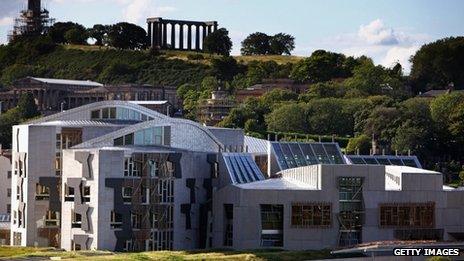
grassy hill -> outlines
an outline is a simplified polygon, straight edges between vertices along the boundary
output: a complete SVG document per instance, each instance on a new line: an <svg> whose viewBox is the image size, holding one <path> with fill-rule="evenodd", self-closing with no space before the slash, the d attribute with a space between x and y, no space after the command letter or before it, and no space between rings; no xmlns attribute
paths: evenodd
<svg viewBox="0 0 464 261"><path fill-rule="evenodd" d="M35 260L57 259L64 260L90 260L94 261L105 260L122 260L126 261L135 260L255 260L259 261L270 260L276 260L291 261L321 259L336 257L331 255L329 250L311 251L292 251L270 250L242 251L223 251L219 250L205 251L163 251L135 253L116 253L105 251L91 251L67 252L50 248L11 247L0 247L0 259Z"/></svg>

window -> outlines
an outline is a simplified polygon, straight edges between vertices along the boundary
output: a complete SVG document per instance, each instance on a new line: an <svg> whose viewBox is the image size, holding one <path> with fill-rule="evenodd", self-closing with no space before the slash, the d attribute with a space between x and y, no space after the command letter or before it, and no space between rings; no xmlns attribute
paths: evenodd
<svg viewBox="0 0 464 261"><path fill-rule="evenodd" d="M150 202L150 189L147 187L142 186L140 190L141 196L141 203L144 204L149 204Z"/></svg>
<svg viewBox="0 0 464 261"><path fill-rule="evenodd" d="M11 214L11 204L7 204L7 213L10 214Z"/></svg>
<svg viewBox="0 0 464 261"><path fill-rule="evenodd" d="M55 158L55 175L57 176L61 176L61 168L62 170L61 165L62 161L61 160L61 153L59 152L57 152Z"/></svg>
<svg viewBox="0 0 464 261"><path fill-rule="evenodd" d="M7 171L7 178L10 179L11 179L12 173L11 171Z"/></svg>
<svg viewBox="0 0 464 261"><path fill-rule="evenodd" d="M124 163L124 176L127 177L140 177L141 174L140 169L140 162L135 162L132 157L127 157L129 158L125 158Z"/></svg>
<svg viewBox="0 0 464 261"><path fill-rule="evenodd" d="M99 110L95 110L91 111L91 119L93 120L102 118L101 117L101 111Z"/></svg>
<svg viewBox="0 0 464 261"><path fill-rule="evenodd" d="M225 228L224 229L224 241L223 245L226 246L232 247L233 245L233 205L231 204L224 204L224 218L225 216L224 224Z"/></svg>
<svg viewBox="0 0 464 261"><path fill-rule="evenodd" d="M409 203L387 204L381 204L379 208L380 210L380 227L389 228L387 227L408 228L434 228L434 209L435 205L434 202L429 202L427 203Z"/></svg>
<svg viewBox="0 0 464 261"><path fill-rule="evenodd" d="M10 198L11 196L11 188L7 188L7 197Z"/></svg>
<svg viewBox="0 0 464 261"><path fill-rule="evenodd" d="M17 222L17 211L13 211L13 224L16 224Z"/></svg>
<svg viewBox="0 0 464 261"><path fill-rule="evenodd" d="M109 119L109 108L103 108L102 111L102 119Z"/></svg>
<svg viewBox="0 0 464 261"><path fill-rule="evenodd" d="M116 108L112 107L113 108L109 108L109 118L112 119L116 119Z"/></svg>
<svg viewBox="0 0 464 261"><path fill-rule="evenodd" d="M124 137L121 137L114 139L114 146L123 146L124 144Z"/></svg>
<svg viewBox="0 0 464 261"><path fill-rule="evenodd" d="M170 179L164 179L159 181L158 190L159 203L169 203L173 202L173 198L174 198L173 194L174 190L174 181Z"/></svg>
<svg viewBox="0 0 464 261"><path fill-rule="evenodd" d="M82 224L82 215L77 213L73 210L72 212L72 216L71 227L74 228L81 228Z"/></svg>
<svg viewBox="0 0 464 261"><path fill-rule="evenodd" d="M125 135L124 138L124 144L127 145L133 145L134 143L134 135L132 132L131 134Z"/></svg>
<svg viewBox="0 0 464 261"><path fill-rule="evenodd" d="M67 184L65 184L65 201L74 201L74 194L75 196L74 188L72 187L67 186Z"/></svg>
<svg viewBox="0 0 464 261"><path fill-rule="evenodd" d="M141 227L141 215L136 214L132 213L131 214L131 227L134 229L140 229Z"/></svg>
<svg viewBox="0 0 464 261"><path fill-rule="evenodd" d="M83 202L90 202L90 186L84 186L83 189L83 194L82 192L83 198Z"/></svg>
<svg viewBox="0 0 464 261"><path fill-rule="evenodd" d="M49 187L40 184L36 184L36 192L35 199L38 200L48 200L50 196L50 191Z"/></svg>
<svg viewBox="0 0 464 261"><path fill-rule="evenodd" d="M59 212L48 210L44 219L45 221L45 226L49 227L52 226L59 226L59 221L60 217L59 216Z"/></svg>
<svg viewBox="0 0 464 261"><path fill-rule="evenodd" d="M261 238L261 246L268 247L283 247L283 205L260 205L261 215L261 223L262 227Z"/></svg>
<svg viewBox="0 0 464 261"><path fill-rule="evenodd" d="M134 188L128 187L124 187L122 188L122 192L123 202L126 203L130 203L132 201L133 189Z"/></svg>
<svg viewBox="0 0 464 261"><path fill-rule="evenodd" d="M322 227L330 227L331 223L331 203L321 203L307 204L305 203L301 204L297 203L292 205L292 210L291 223L292 227L299 228Z"/></svg>
<svg viewBox="0 0 464 261"><path fill-rule="evenodd" d="M20 195L21 197L20 193L21 195L20 186L17 186L16 191L16 199L19 200L20 200Z"/></svg>
<svg viewBox="0 0 464 261"><path fill-rule="evenodd" d="M158 177L159 173L158 172L158 164L157 162L153 160L149 160L148 162L149 168L149 173L150 177Z"/></svg>
<svg viewBox="0 0 464 261"><path fill-rule="evenodd" d="M117 229L122 228L122 222L123 219L121 214L114 212L116 211L111 211L110 224L111 229Z"/></svg>

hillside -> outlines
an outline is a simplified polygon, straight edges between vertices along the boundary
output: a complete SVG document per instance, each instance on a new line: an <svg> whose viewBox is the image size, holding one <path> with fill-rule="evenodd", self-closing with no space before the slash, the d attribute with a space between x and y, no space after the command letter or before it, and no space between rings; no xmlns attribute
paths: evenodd
<svg viewBox="0 0 464 261"><path fill-rule="evenodd" d="M104 83L125 83L158 84L176 86L186 83L199 84L205 76L211 75L211 61L220 58L220 56L194 52L170 51L162 51L158 53L151 53L147 51L118 50L114 48L80 45L68 45L50 46L45 42L15 46L0 46L0 84L7 87L16 79L31 75L39 77L74 79L92 80ZM258 61L262 62L273 61L279 64L295 63L303 58L294 56L236 56L235 58L239 64L245 65L252 61Z"/></svg>

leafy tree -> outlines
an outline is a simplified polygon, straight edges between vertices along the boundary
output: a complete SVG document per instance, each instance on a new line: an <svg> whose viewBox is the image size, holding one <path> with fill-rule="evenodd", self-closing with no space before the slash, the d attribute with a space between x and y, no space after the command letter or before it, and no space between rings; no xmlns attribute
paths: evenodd
<svg viewBox="0 0 464 261"><path fill-rule="evenodd" d="M4 148L11 148L12 130L12 126L15 125L19 124L21 119L20 114L19 114L17 109L10 109L10 110L0 115L0 145L1 143Z"/></svg>
<svg viewBox="0 0 464 261"><path fill-rule="evenodd" d="M399 120L400 116L400 113L398 109L393 107L376 107L371 113L365 123L365 127L364 132L367 136L372 137L376 140L383 144L389 144L390 142L396 134L396 130L400 124Z"/></svg>
<svg viewBox="0 0 464 261"><path fill-rule="evenodd" d="M264 33L259 32L255 32L257 33L250 34L246 39L242 41L242 46L241 51L242 55L265 55L269 53L270 47L270 36Z"/></svg>
<svg viewBox="0 0 464 261"><path fill-rule="evenodd" d="M344 96L346 91L344 86L340 83L332 81L328 81L330 82L321 82L314 84L310 85L308 90L307 92L300 95L299 99L304 101L308 101L312 99L327 98L333 97L338 98L340 98Z"/></svg>
<svg viewBox="0 0 464 261"><path fill-rule="evenodd" d="M88 43L86 42L88 37L87 32L85 29L75 27L69 30L65 33L65 38L67 43L72 44L77 44L82 45Z"/></svg>
<svg viewBox="0 0 464 261"><path fill-rule="evenodd" d="M109 28L109 26L101 25L102 24L97 24L88 30L88 34L91 38L95 39L95 45L99 46L103 46L105 44L107 36L108 36Z"/></svg>
<svg viewBox="0 0 464 261"><path fill-rule="evenodd" d="M208 35L204 40L204 45L203 43L204 49L205 51L212 54L217 54L227 56L230 54L232 47L232 42L229 36L229 32L224 28L221 28L217 30Z"/></svg>
<svg viewBox="0 0 464 261"><path fill-rule="evenodd" d="M451 133L452 134L457 137L461 137L460 138L464 137L464 103L460 103L453 111L453 112L450 117L450 124L449 129Z"/></svg>
<svg viewBox="0 0 464 261"><path fill-rule="evenodd" d="M108 33L108 39L109 45L116 48L125 49L129 49L138 50L146 48L148 43L148 40L146 32L143 28L134 24L123 22L111 26Z"/></svg>
<svg viewBox="0 0 464 261"><path fill-rule="evenodd" d="M435 121L444 128L448 128L451 123L451 116L456 108L460 105L464 103L464 94L456 92L452 92L452 93L439 96L432 101L430 105L431 109L431 115L434 121Z"/></svg>
<svg viewBox="0 0 464 261"><path fill-rule="evenodd" d="M353 72L353 76L345 81L346 86L351 89L355 89L366 95L377 95L383 92L388 92L391 90L401 90L404 85L401 78L398 76L392 77L387 69L379 65L375 66L372 61L367 61L356 67Z"/></svg>
<svg viewBox="0 0 464 261"><path fill-rule="evenodd" d="M293 50L295 47L294 37L288 34L283 33L279 33L271 37L269 45L270 45L270 54L279 55L285 54L290 55Z"/></svg>
<svg viewBox="0 0 464 261"><path fill-rule="evenodd" d="M371 142L370 138L366 135L363 134L351 139L350 139L346 148L346 152L350 154L354 154L358 152L362 155L368 155L370 151L371 146Z"/></svg>
<svg viewBox="0 0 464 261"><path fill-rule="evenodd" d="M292 103L283 105L272 111L266 118L266 122L268 126L268 130L272 131L281 132L289 132L306 133L308 129L307 124L305 118L305 108L301 105Z"/></svg>
<svg viewBox="0 0 464 261"><path fill-rule="evenodd" d="M18 102L17 107L18 112L21 119L28 119L33 118L40 115L40 113L35 102L33 94L29 92L22 94Z"/></svg>
<svg viewBox="0 0 464 261"><path fill-rule="evenodd" d="M19 64L15 64L13 65L8 67L3 70L1 76L1 81L8 86L12 84L15 80L29 76L34 75L35 67L30 65Z"/></svg>
<svg viewBox="0 0 464 261"><path fill-rule="evenodd" d="M114 61L107 67L103 70L99 78L99 80L103 82L122 83L131 83L135 82L135 78L136 68L133 66L129 64L124 62Z"/></svg>
<svg viewBox="0 0 464 261"><path fill-rule="evenodd" d="M432 89L443 89L451 83L458 87L462 88L464 85L464 37L448 37L422 46L411 59L412 65L410 76L413 86L415 92L423 92Z"/></svg>
<svg viewBox="0 0 464 261"><path fill-rule="evenodd" d="M69 43L65 36L67 32L73 29L77 30L80 32L84 32L86 31L85 27L77 23L69 22L57 22L51 27L50 28L48 34L50 36L54 43L62 44Z"/></svg>
<svg viewBox="0 0 464 261"><path fill-rule="evenodd" d="M337 78L343 78L348 76L352 73L348 70L347 70L345 65L346 57L342 54L335 53L329 52L322 50L317 50L312 53L311 56L298 62L294 67L291 73L290 77L295 80L301 82L309 82L314 83L328 81Z"/></svg>
<svg viewBox="0 0 464 261"><path fill-rule="evenodd" d="M237 62L234 58L229 56L224 56L226 57L216 58L212 59L211 64L212 74L216 76L219 80L226 81L231 81L234 77L236 75L241 71L241 69Z"/></svg>

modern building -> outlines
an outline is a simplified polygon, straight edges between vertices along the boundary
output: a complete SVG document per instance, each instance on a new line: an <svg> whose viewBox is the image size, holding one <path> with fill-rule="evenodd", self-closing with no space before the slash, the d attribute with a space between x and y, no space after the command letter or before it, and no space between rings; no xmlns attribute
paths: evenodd
<svg viewBox="0 0 464 261"><path fill-rule="evenodd" d="M3 112L16 106L22 93L31 92L34 97L39 110L46 115L55 113L65 109L70 109L94 102L109 100L148 101L166 101L172 105L172 111L182 108L182 102L177 96L175 87L128 84L122 85L104 85L98 82L77 80L54 79L31 77L28 77L14 81L7 91L0 92L0 100Z"/></svg>
<svg viewBox="0 0 464 261"><path fill-rule="evenodd" d="M9 245L10 239L10 223L11 201L11 155L11 151L2 149L1 144L0 145L0 245Z"/></svg>
<svg viewBox="0 0 464 261"><path fill-rule="evenodd" d="M13 152L11 240L12 245L35 246L55 246L70 250L98 249L115 251L182 250L205 248L227 248L242 249L259 248L312 249L333 248L383 240L462 240L464 229L462 200L464 191L443 186L441 173L423 169L415 156L373 156L343 155L336 143L307 143L273 142L245 136L242 130L208 127L189 120L173 118L131 102L119 101L103 101L86 105L13 127Z"/></svg>

